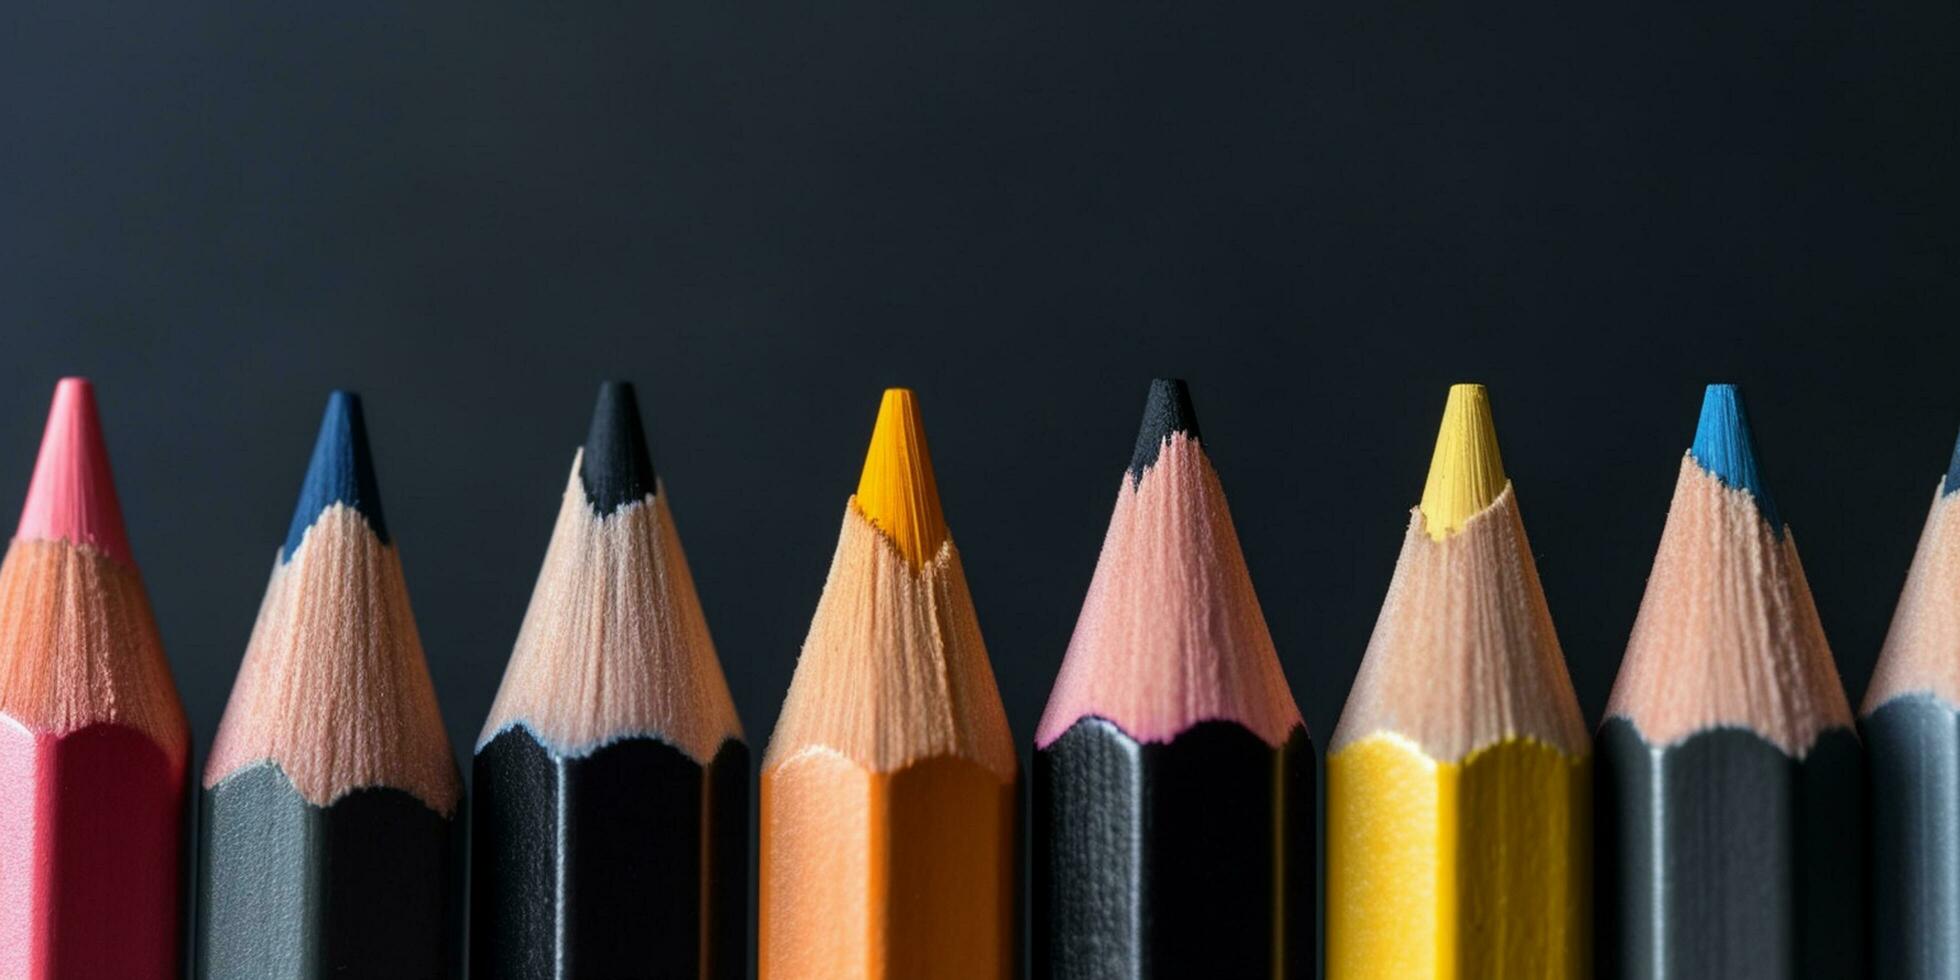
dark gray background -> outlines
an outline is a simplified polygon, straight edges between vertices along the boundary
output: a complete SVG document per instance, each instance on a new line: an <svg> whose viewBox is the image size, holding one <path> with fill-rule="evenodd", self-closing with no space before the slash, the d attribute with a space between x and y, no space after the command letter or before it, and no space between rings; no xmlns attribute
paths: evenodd
<svg viewBox="0 0 1960 980"><path fill-rule="evenodd" d="M56 376L96 378L131 532L201 746L209 743L284 530L327 388L365 392L384 496L459 759L475 739L524 610L597 379L635 379L720 653L753 743L765 742L815 602L884 384L920 390L946 505L1017 736L1030 737L1092 569L1150 375L1188 376L1286 669L1317 740L1330 732L1380 603L1450 381L1485 380L1580 698L1596 721L1635 612L1705 381L1745 383L1774 491L1794 527L1850 692L1861 694L1960 414L1954 370L1960 6L1927 0L1879 4L947 3L83 3L10 5L0 21L0 510L18 506Z"/></svg>

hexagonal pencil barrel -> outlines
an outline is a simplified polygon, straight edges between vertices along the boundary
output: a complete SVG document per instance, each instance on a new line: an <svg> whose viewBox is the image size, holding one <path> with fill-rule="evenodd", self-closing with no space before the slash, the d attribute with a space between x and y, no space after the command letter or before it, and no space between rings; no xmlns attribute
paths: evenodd
<svg viewBox="0 0 1960 980"><path fill-rule="evenodd" d="M20 524L0 569L0 823L0 976L36 980L70 977L166 978L179 975L182 839L189 733L142 583L127 543L92 389L84 379L67 378L58 385Z"/></svg>
<svg viewBox="0 0 1960 980"><path fill-rule="evenodd" d="M747 976L749 756L662 485L656 480L632 385L611 381L601 387L587 439L575 458L536 589L474 756L471 971L475 977L550 980L568 976L737 978Z"/></svg>

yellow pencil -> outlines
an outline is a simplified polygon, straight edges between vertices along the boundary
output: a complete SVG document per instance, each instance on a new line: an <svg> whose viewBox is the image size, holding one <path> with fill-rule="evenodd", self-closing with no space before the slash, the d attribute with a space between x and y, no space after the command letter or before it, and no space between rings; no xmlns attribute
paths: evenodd
<svg viewBox="0 0 1960 980"><path fill-rule="evenodd" d="M1590 743L1566 670L1510 485L1502 467L1485 391L1479 384L1452 387L1421 504L1413 514L1388 594L1330 748L1327 772L1327 971L1329 978L1574 978L1589 974Z"/></svg>

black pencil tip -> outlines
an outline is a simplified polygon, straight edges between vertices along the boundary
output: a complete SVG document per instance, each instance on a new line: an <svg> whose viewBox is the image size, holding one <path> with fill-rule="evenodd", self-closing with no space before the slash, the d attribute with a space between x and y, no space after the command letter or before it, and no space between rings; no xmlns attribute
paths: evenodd
<svg viewBox="0 0 1960 980"><path fill-rule="evenodd" d="M601 384L581 459L580 478L588 503L597 514L603 516L655 493L655 474L641 420L633 384L622 381L609 381Z"/></svg>
<svg viewBox="0 0 1960 980"><path fill-rule="evenodd" d="M1140 480L1143 472L1155 463L1166 440L1174 433L1182 433L1192 440L1203 440L1184 380L1159 378L1151 383L1132 458L1128 470L1132 480Z"/></svg>

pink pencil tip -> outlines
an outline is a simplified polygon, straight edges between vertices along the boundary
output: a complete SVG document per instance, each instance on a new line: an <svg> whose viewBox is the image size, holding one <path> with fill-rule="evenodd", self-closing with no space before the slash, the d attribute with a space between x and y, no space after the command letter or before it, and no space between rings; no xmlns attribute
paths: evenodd
<svg viewBox="0 0 1960 980"><path fill-rule="evenodd" d="M86 379L71 376L58 382L16 536L20 539L64 540L96 549L128 565L134 566L121 515L92 387Z"/></svg>

